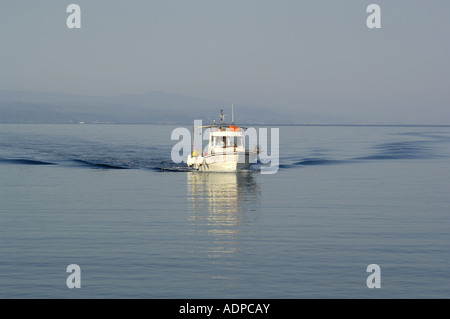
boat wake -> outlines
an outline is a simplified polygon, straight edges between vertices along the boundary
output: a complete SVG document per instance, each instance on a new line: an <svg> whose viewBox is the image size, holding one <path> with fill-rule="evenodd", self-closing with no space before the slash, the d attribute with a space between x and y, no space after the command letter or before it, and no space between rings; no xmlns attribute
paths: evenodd
<svg viewBox="0 0 450 319"><path fill-rule="evenodd" d="M93 162L85 160L76 159L71 161L74 163L83 166L85 166L93 168L106 169L128 169L128 167L116 165L109 164L105 163L97 162Z"/></svg>
<svg viewBox="0 0 450 319"><path fill-rule="evenodd" d="M2 153L0 159L0 165L7 165L52 166L106 170L116 170L137 169L150 170L158 172L188 172L193 170L184 163L176 164L171 160L170 151L165 146L145 147L131 145L123 147L114 147L108 144L66 142L56 143L38 142L33 140L33 143L15 143L3 144ZM348 154L363 150L363 154L345 157L345 149L339 149L340 158L336 157L336 150L330 149L304 149L304 156L297 156L292 152L280 157L279 170L362 163L372 161L412 160L419 159L424 160L450 156L449 148L450 136L433 133L419 135L413 132L397 134L409 140L392 140L381 143L370 145L357 149L349 149ZM250 166L249 171L259 171L261 166L259 162Z"/></svg>
<svg viewBox="0 0 450 319"><path fill-rule="evenodd" d="M31 159L27 159L21 158L14 159L4 158L0 158L0 163L18 164L23 165L55 165L55 163L51 163L49 162Z"/></svg>
<svg viewBox="0 0 450 319"><path fill-rule="evenodd" d="M444 156L437 151L437 147L433 145L434 141L428 140L424 141L410 141L390 142L378 144L371 148L374 151L368 155L361 156L344 159L334 159L326 156L312 157L308 157L297 159L291 157L282 159L281 157L280 162L283 163L279 168L284 169L306 166L317 166L343 164L352 164L367 161L395 160L433 159Z"/></svg>
<svg viewBox="0 0 450 319"><path fill-rule="evenodd" d="M78 159L47 161L28 158L0 158L0 165L5 164L28 165L35 166L39 165L81 168L99 169L106 170L144 169L147 169L162 172L183 172L192 171L186 165L180 164L175 164L169 160L146 161L148 162L140 161L135 161L115 159L102 160L100 159Z"/></svg>

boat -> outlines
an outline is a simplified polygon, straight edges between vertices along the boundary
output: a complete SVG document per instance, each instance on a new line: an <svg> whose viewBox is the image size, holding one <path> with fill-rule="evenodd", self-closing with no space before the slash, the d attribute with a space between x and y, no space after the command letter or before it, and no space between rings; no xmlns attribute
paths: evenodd
<svg viewBox="0 0 450 319"><path fill-rule="evenodd" d="M257 157L260 152L260 147L255 144L252 150L245 149L245 132L247 128L234 124L234 109L232 105L232 123L225 123L225 116L222 109L220 112L220 123L208 125L194 126L194 130L193 152L187 157L187 166L195 170L205 172L235 172L249 169L252 164L257 162ZM204 150L202 147L202 138L196 144L195 137L202 134L204 128L205 132L209 132L208 145Z"/></svg>

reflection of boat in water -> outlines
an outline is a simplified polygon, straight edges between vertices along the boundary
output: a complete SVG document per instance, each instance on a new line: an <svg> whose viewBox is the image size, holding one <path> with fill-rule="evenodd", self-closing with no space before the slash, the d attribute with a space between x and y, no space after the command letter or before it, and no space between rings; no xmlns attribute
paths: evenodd
<svg viewBox="0 0 450 319"><path fill-rule="evenodd" d="M210 277L215 281L216 289L229 289L234 286L239 279L233 271L237 256L242 248L241 231L249 224L257 222L260 202L260 188L257 182L258 176L254 176L255 172L249 171L243 171L234 173L210 173L187 172L187 190L188 200L191 205L189 218L191 226L191 240L190 253L203 263L206 261L212 264Z"/></svg>
<svg viewBox="0 0 450 319"><path fill-rule="evenodd" d="M259 203L259 197L260 191L252 172L250 171L244 171L234 174L212 173L199 174L195 172L188 172L188 196L192 204L192 217L199 225L203 224L208 226L208 232L221 233L233 233L238 231L237 226L243 221L248 221L255 217L251 212L259 211L255 208Z"/></svg>
<svg viewBox="0 0 450 319"><path fill-rule="evenodd" d="M224 118L223 112L221 109L220 119L222 123L203 126L194 126L194 136L200 135L198 132L204 128L209 129L209 133L207 150L202 153L202 146L201 141L196 144L194 139L193 153L188 156L187 165L199 171L218 172L233 172L248 169L252 163L257 162L257 157L260 151L257 145L254 150L246 150L244 143L245 136L243 132L247 129L234 124L234 114L231 124L226 124Z"/></svg>

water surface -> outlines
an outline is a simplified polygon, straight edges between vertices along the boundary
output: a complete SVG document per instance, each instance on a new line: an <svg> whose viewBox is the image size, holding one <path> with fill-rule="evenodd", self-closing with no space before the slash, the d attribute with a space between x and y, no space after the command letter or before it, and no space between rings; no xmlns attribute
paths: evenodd
<svg viewBox="0 0 450 319"><path fill-rule="evenodd" d="M174 126L164 125L0 125L0 298L449 298L450 282L448 273L450 232L450 127L280 126L280 170L274 175L261 175L257 169L237 174L197 173L171 161L169 152L176 142L169 139ZM381 267L381 289L367 289L367 266L374 263ZM66 267L74 263L81 267L81 289L68 289Z"/></svg>

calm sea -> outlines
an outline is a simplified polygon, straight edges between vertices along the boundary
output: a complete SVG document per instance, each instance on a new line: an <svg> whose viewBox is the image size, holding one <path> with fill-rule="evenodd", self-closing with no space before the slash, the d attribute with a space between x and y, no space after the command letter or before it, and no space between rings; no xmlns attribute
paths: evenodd
<svg viewBox="0 0 450 319"><path fill-rule="evenodd" d="M450 127L296 126L280 126L280 170L274 175L261 175L258 170L236 174L213 174L188 172L182 165L171 163L170 151L176 142L169 139L174 126L164 125L0 125L0 298L397 298L450 298ZM66 284L69 264L78 264L81 270L81 288L69 289ZM369 264L379 264L381 288L369 289L366 283Z"/></svg>

